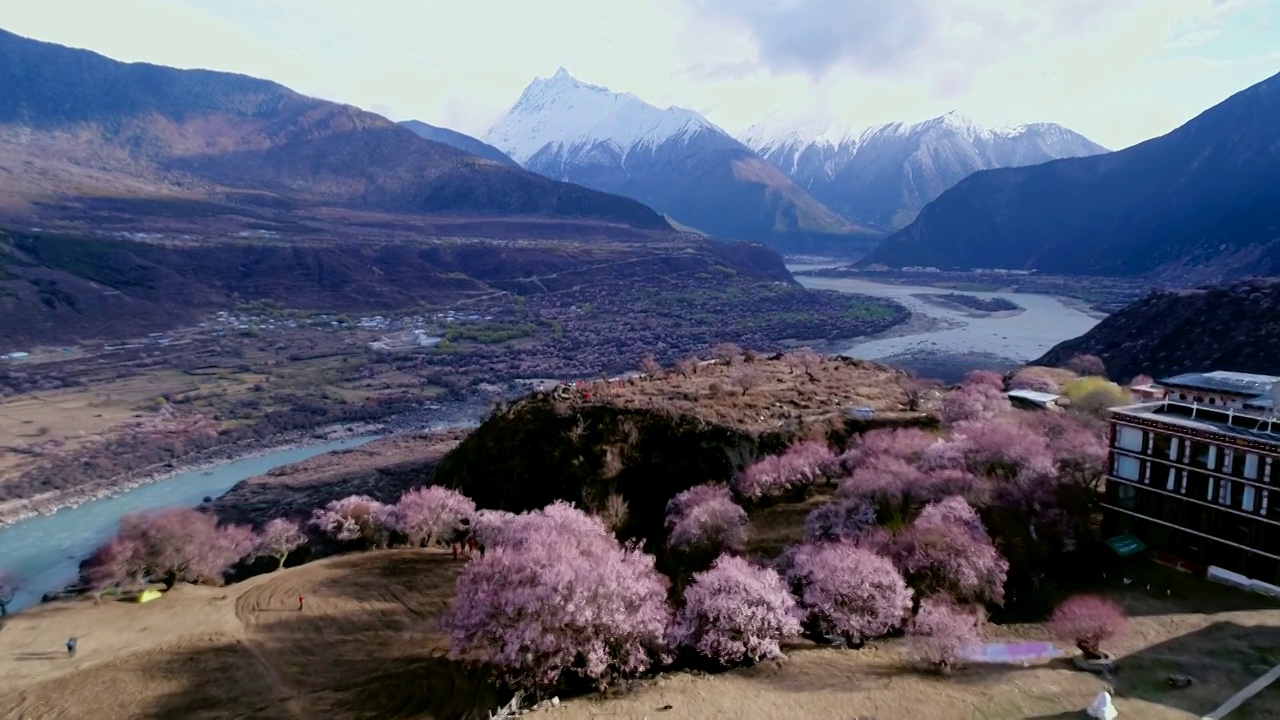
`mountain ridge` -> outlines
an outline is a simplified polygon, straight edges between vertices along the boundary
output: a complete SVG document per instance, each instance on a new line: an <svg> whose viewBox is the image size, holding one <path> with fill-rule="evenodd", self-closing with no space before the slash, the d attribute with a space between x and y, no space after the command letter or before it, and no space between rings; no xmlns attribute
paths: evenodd
<svg viewBox="0 0 1280 720"><path fill-rule="evenodd" d="M816 245L839 246L849 239L870 239L876 234L852 224L819 202L732 136L694 111L676 107L658 108L629 93L622 93L578 80L561 67L549 78L534 78L515 103L482 138L502 150L529 170L550 177L637 199L680 223L722 238L761 241L791 250Z"/></svg>
<svg viewBox="0 0 1280 720"><path fill-rule="evenodd" d="M1280 314L1280 278L1252 278L1223 286L1186 290L1153 292L1107 317L1086 334L1059 344L1031 364L1058 366L1080 353L1100 356L1112 378L1124 382L1141 373L1159 377L1188 372L1220 370L1280 375L1280 325L1275 321ZM1213 338L1205 342L1188 342L1188 338Z"/></svg>
<svg viewBox="0 0 1280 720"><path fill-rule="evenodd" d="M9 202L22 215L82 196L208 198L231 205L246 200L310 206L327 205L429 214L482 215L545 215L616 222L657 229L668 226L657 213L632 200L557 182L428 140L382 117L354 107L307 97L272 81L207 70L183 70L142 63L122 63L96 53L25 38L0 30L0 159L8 166L32 168L30 172L5 176L0 189L28 203Z"/></svg>
<svg viewBox="0 0 1280 720"><path fill-rule="evenodd" d="M947 268L994 267L1082 275L1145 276L1197 283L1220 282L1251 275L1280 273L1280 127L1273 119L1280 115L1280 74L1236 93L1164 135L1112 153L1089 157L1063 159L1028 167L981 171L968 177L927 205L913 223L886 240L860 264L919 265Z"/></svg>
<svg viewBox="0 0 1280 720"><path fill-rule="evenodd" d="M916 123L882 123L858 130L833 123L792 124L766 120L747 129L742 141L832 209L853 222L894 230L909 224L923 206L977 170L1031 165L1059 158L1104 153L1106 149L1075 132L1054 123L984 124L955 111Z"/></svg>
<svg viewBox="0 0 1280 720"><path fill-rule="evenodd" d="M433 125L417 120L412 119L398 122L400 126L407 128L423 138L444 144L482 158L518 168L521 165L497 148L469 135L447 128Z"/></svg>

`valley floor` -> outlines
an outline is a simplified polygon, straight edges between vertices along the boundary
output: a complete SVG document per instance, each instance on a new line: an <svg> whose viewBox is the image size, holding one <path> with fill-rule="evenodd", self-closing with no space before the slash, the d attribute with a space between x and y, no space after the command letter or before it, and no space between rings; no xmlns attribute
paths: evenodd
<svg viewBox="0 0 1280 720"><path fill-rule="evenodd" d="M505 699L483 681L444 657L446 645L435 622L450 600L461 561L442 551L393 550L332 558L221 588L181 586L151 603L80 600L50 604L9 618L0 630L0 717L34 720L115 717L190 718L482 718ZM969 668L942 679L905 670L894 640L861 650L820 649L802 642L790 648L787 661L709 676L678 672L642 682L619 698L573 698L540 714L572 720L646 717L669 705L660 717L684 720L875 717L881 720L1041 720L1075 718L1104 686L1101 679L1072 669L1063 661L1030 668ZM1217 586L1168 598L1142 591L1114 591L1133 617L1130 632L1112 648L1122 658L1114 702L1121 716L1149 720L1193 720L1213 709L1280 660L1280 609ZM1280 707L1280 686L1271 686L1230 715L1227 720L1263 720ZM1012 625L991 629L1001 636L1044 639L1037 625ZM1163 682L1170 672L1187 672L1197 680L1191 688L1170 691ZM71 634L79 637L79 655L70 660L61 646ZM305 595L305 611L298 611L298 595Z"/></svg>

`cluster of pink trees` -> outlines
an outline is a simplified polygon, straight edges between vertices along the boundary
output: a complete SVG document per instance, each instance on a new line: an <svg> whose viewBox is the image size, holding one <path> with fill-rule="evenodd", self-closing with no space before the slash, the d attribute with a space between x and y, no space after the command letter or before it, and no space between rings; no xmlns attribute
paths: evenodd
<svg viewBox="0 0 1280 720"><path fill-rule="evenodd" d="M736 476L733 490L742 497L751 500L777 496L804 489L828 480L838 472L840 464L835 454L825 442L814 440L796 442L780 455L771 455L749 466Z"/></svg>
<svg viewBox="0 0 1280 720"><path fill-rule="evenodd" d="M413 548L446 542L466 529L476 516L475 503L457 491L438 486L429 486L407 491L393 504L384 504L368 496L354 495L332 501L313 513L309 524L331 539L343 543L362 541L368 546L389 544L394 535Z"/></svg>
<svg viewBox="0 0 1280 720"><path fill-rule="evenodd" d="M746 540L748 520L746 511L734 501L727 485L710 483L696 486L678 494L667 503L666 510L666 527L668 531L668 546L678 549L706 549L715 555L725 551L737 552L742 550Z"/></svg>
<svg viewBox="0 0 1280 720"><path fill-rule="evenodd" d="M667 602L668 580L654 568L654 558L636 547L621 545L599 520L563 503L556 503L543 510L516 515L505 522L497 548L467 566L458 578L453 605L442 619L442 626L449 638L452 657L488 666L513 687L537 689L558 684L565 675L575 675L606 688L615 678L642 673L666 654L671 612Z"/></svg>
<svg viewBox="0 0 1280 720"><path fill-rule="evenodd" d="M176 509L147 514L122 517L119 534L95 552L86 565L87 580L93 589L135 585L150 579L171 587L178 582L222 584L227 573L236 563L257 551L259 540L250 527L234 525L219 525L214 516L191 509Z"/></svg>
<svg viewBox="0 0 1280 720"><path fill-rule="evenodd" d="M1009 390L1027 390L1048 393L1058 393L1060 388L1057 382L1048 371L1042 368L1030 367L1019 370L1011 377L1008 383Z"/></svg>

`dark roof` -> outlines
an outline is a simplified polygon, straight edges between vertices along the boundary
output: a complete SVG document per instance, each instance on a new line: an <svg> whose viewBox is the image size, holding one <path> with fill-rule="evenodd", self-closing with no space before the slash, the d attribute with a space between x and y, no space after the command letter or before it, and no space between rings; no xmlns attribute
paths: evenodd
<svg viewBox="0 0 1280 720"><path fill-rule="evenodd" d="M1186 373L1168 378L1158 380L1156 384L1174 387L1220 392L1249 396L1259 396L1267 394L1275 383L1280 382L1280 377L1224 371L1215 371L1204 373Z"/></svg>

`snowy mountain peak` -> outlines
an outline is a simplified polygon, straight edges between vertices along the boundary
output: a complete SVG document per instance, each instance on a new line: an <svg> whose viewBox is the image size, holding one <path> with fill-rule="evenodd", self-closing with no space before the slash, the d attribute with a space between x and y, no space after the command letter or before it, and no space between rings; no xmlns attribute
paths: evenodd
<svg viewBox="0 0 1280 720"><path fill-rule="evenodd" d="M829 120L807 119L797 121L775 113L752 125L744 132L741 141L750 148L762 154L766 154L771 150L789 145L799 144L838 145L848 133L847 129Z"/></svg>
<svg viewBox="0 0 1280 720"><path fill-rule="evenodd" d="M892 229L901 227L912 220L919 209L968 175L980 170L1036 164L1060 158L1095 154L1106 150L1064 127L1050 123L1019 124L997 119L980 119L956 110L918 122L884 123L858 130L839 123L806 121L788 122L771 116L746 131L742 141L820 201L853 222Z"/></svg>
<svg viewBox="0 0 1280 720"><path fill-rule="evenodd" d="M563 151L605 143L613 146L622 156L639 146L657 146L670 139L706 130L724 132L694 111L675 107L662 109L644 102L631 93L616 93L606 87L582 82L561 67L549 78L535 78L525 89L518 100L484 136L484 141L499 148L523 165L550 144Z"/></svg>

